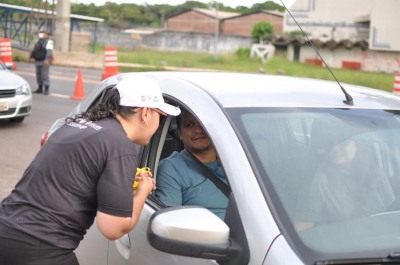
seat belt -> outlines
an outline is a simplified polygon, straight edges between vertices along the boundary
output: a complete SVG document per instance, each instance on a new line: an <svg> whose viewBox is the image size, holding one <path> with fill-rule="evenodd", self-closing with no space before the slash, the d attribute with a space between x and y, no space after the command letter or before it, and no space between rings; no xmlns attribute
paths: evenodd
<svg viewBox="0 0 400 265"><path fill-rule="evenodd" d="M199 165L206 175L224 195L225 195L228 199L231 192L230 187L223 181L217 176L205 165L196 157L185 149L184 151L188 156L192 157L195 162Z"/></svg>
<svg viewBox="0 0 400 265"><path fill-rule="evenodd" d="M168 207L170 206L168 206L155 196L154 192L153 191L148 197L149 200L155 203L163 209Z"/></svg>

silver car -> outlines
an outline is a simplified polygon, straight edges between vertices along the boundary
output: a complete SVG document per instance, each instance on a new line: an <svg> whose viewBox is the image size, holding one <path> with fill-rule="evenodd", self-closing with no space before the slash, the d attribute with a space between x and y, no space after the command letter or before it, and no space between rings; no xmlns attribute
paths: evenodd
<svg viewBox="0 0 400 265"><path fill-rule="evenodd" d="M115 241L107 241L93 225L76 251L81 265L132 264L148 265L207 264L283 264L383 264L400 262L400 98L390 93L342 83L343 89L335 82L274 75L209 72L149 72L119 74L103 81L96 90L77 106L70 115L76 114L102 101L105 91L111 88L125 75L144 75L158 81L168 102L187 109L199 119L215 146L232 191L224 222L201 206L164 207L152 197L148 198L136 229ZM159 129L149 144L139 148L140 166L149 166L157 179L157 164L178 146L171 132L176 127L174 118L162 116ZM49 135L64 122L60 118L49 131Z"/></svg>
<svg viewBox="0 0 400 265"><path fill-rule="evenodd" d="M13 122L22 122L26 116L31 115L32 101L32 94L30 86L28 82L24 79L15 73L10 70L1 62L0 63L0 119L8 119Z"/></svg>

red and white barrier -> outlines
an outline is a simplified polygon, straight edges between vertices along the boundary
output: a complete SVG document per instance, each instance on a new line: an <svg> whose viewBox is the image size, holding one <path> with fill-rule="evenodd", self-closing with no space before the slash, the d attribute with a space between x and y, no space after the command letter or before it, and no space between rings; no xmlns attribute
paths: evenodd
<svg viewBox="0 0 400 265"><path fill-rule="evenodd" d="M11 67L14 71L16 69L16 65L12 60L12 52L11 39L7 38L2 38L4 39L0 39L0 59L7 67Z"/></svg>
<svg viewBox="0 0 400 265"><path fill-rule="evenodd" d="M118 67L118 63L117 50L114 46L109 46L105 48L104 61L104 70L102 74L101 80L103 80L113 75L115 75L119 73Z"/></svg>
<svg viewBox="0 0 400 265"><path fill-rule="evenodd" d="M398 94L400 94L400 73L396 73L394 78L393 93Z"/></svg>

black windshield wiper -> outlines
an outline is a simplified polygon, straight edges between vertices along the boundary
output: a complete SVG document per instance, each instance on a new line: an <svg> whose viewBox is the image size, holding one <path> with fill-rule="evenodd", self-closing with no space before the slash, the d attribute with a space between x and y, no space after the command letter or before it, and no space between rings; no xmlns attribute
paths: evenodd
<svg viewBox="0 0 400 265"><path fill-rule="evenodd" d="M325 260L317 261L316 260L315 265L352 265L356 264L369 265L390 264L400 264L400 252L398 252L394 251L389 253L388 257L382 257L366 258L344 259L339 259Z"/></svg>

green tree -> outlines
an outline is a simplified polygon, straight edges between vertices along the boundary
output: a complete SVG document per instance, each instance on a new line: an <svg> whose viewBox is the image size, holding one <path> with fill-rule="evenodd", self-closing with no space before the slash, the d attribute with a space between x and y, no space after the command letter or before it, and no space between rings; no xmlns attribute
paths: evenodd
<svg viewBox="0 0 400 265"><path fill-rule="evenodd" d="M277 11L282 12L286 9L284 7L279 4L272 1L266 1L263 3L257 3L253 5L250 9L250 11L270 10L274 10Z"/></svg>
<svg viewBox="0 0 400 265"><path fill-rule="evenodd" d="M272 24L270 22L266 21L260 21L253 26L252 32L252 36L254 40L258 42L263 43L264 41L268 36L268 35L273 33L274 32L274 28Z"/></svg>

